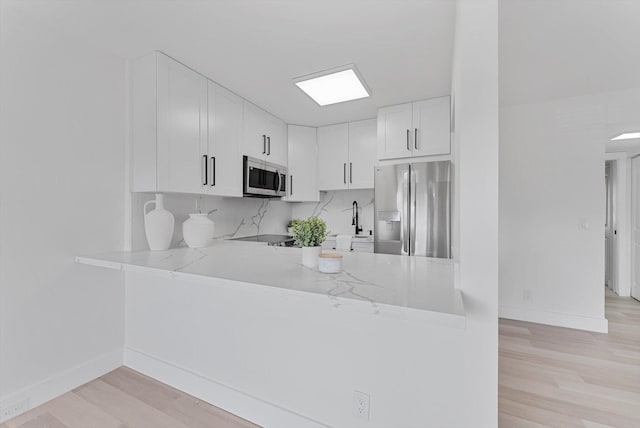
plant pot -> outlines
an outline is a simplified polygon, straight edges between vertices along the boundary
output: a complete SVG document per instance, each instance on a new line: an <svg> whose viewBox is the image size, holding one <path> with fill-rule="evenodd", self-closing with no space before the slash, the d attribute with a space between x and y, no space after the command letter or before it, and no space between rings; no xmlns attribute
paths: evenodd
<svg viewBox="0 0 640 428"><path fill-rule="evenodd" d="M302 247L302 264L307 267L314 269L316 269L318 265L318 259L321 253L321 246L315 246L313 247Z"/></svg>

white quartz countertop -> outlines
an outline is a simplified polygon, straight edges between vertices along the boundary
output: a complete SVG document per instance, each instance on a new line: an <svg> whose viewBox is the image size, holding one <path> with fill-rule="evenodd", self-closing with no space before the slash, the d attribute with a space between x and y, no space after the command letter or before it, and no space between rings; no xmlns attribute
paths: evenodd
<svg viewBox="0 0 640 428"><path fill-rule="evenodd" d="M465 318L461 292L453 287L454 263L448 260L368 253L344 253L342 272L329 275L301 265L301 248L273 247L243 242L216 241L212 246L200 249L178 248L165 251L116 252L89 256L80 256L75 259L79 263L127 271L145 271L183 276L211 277L270 287L277 291L325 299L334 307L355 309L361 312L407 318L460 328L464 328Z"/></svg>

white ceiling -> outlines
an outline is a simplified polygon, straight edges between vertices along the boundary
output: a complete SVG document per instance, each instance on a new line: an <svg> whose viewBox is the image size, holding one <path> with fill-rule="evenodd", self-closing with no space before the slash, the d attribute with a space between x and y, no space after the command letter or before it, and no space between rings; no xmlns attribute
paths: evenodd
<svg viewBox="0 0 640 428"><path fill-rule="evenodd" d="M514 104L529 103L615 91L637 92L640 85L640 0L499 0L499 44L500 102L502 106ZM640 139L614 142L608 140L623 132L640 130L640 118L628 119L640 110L639 97L629 97L626 103L610 109L605 118L608 136L604 143L606 152L624 152L632 154L640 152Z"/></svg>
<svg viewBox="0 0 640 428"><path fill-rule="evenodd" d="M47 25L51 25L82 41L108 50L124 58L136 58L157 49L163 51L290 123L312 125L321 125L375 117L378 107L444 95L450 93L455 4L454 0L237 0L233 1L99 0L36 0L28 1L8 0L10 6ZM292 78L354 62L374 94L369 98L320 108L292 84Z"/></svg>
<svg viewBox="0 0 640 428"><path fill-rule="evenodd" d="M499 9L500 87L501 105L540 101L636 87L640 87L640 0L501 0Z"/></svg>

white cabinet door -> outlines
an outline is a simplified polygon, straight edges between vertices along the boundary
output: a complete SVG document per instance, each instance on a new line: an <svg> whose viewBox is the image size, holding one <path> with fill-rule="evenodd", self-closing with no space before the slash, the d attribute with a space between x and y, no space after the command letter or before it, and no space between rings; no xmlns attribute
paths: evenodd
<svg viewBox="0 0 640 428"><path fill-rule="evenodd" d="M347 189L348 159L349 128L347 123L322 127L318 128L318 182L319 190L334 190Z"/></svg>
<svg viewBox="0 0 640 428"><path fill-rule="evenodd" d="M413 103L413 156L420 156L449 154L451 150L450 147L450 97L447 96Z"/></svg>
<svg viewBox="0 0 640 428"><path fill-rule="evenodd" d="M374 167L376 160L376 151L377 123L376 119L358 121L349 123L349 161L348 182L350 189L374 188Z"/></svg>
<svg viewBox="0 0 640 428"><path fill-rule="evenodd" d="M312 127L288 125L288 165L289 181L287 184L287 201L319 201L318 180L317 171L318 161L317 129Z"/></svg>
<svg viewBox="0 0 640 428"><path fill-rule="evenodd" d="M208 81L208 138L207 193L222 196L242 196L242 157L240 153L240 148L243 125L243 99L213 82Z"/></svg>
<svg viewBox="0 0 640 428"><path fill-rule="evenodd" d="M266 131L267 137L267 151L265 159L269 162L287 167L288 148L287 147L287 125L279 119L265 112L267 125Z"/></svg>
<svg viewBox="0 0 640 428"><path fill-rule="evenodd" d="M379 109L378 114L378 159L384 159L403 158L412 156L413 138L412 133L413 129L412 122L413 116L412 103L386 107Z"/></svg>
<svg viewBox="0 0 640 428"><path fill-rule="evenodd" d="M265 160L267 151L267 126L265 113L262 109L245 100L243 101L244 117L242 149L241 155Z"/></svg>
<svg viewBox="0 0 640 428"><path fill-rule="evenodd" d="M204 171L206 160L207 79L192 70L162 54L158 54L157 63L157 90L158 126L157 145L158 180L158 191L193 193L203 193L206 178Z"/></svg>

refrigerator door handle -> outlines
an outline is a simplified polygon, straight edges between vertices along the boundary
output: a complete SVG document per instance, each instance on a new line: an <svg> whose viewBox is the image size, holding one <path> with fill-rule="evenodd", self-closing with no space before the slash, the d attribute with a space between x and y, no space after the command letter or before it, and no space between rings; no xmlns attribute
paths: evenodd
<svg viewBox="0 0 640 428"><path fill-rule="evenodd" d="M447 173L447 188L445 205L446 209L446 214L445 219L447 232L445 238L446 242L445 251L445 258L452 258L451 243L451 193L452 189L451 176L451 170L452 169L448 168Z"/></svg>
<svg viewBox="0 0 640 428"><path fill-rule="evenodd" d="M411 218L410 204L411 196L411 167L409 166L403 181L404 195L402 206L403 213L402 224L402 254L411 255L410 243L411 244L410 238Z"/></svg>
<svg viewBox="0 0 640 428"><path fill-rule="evenodd" d="M410 255L416 255L416 220L417 216L416 209L416 171L410 166L409 196L410 214L410 220L409 247Z"/></svg>

